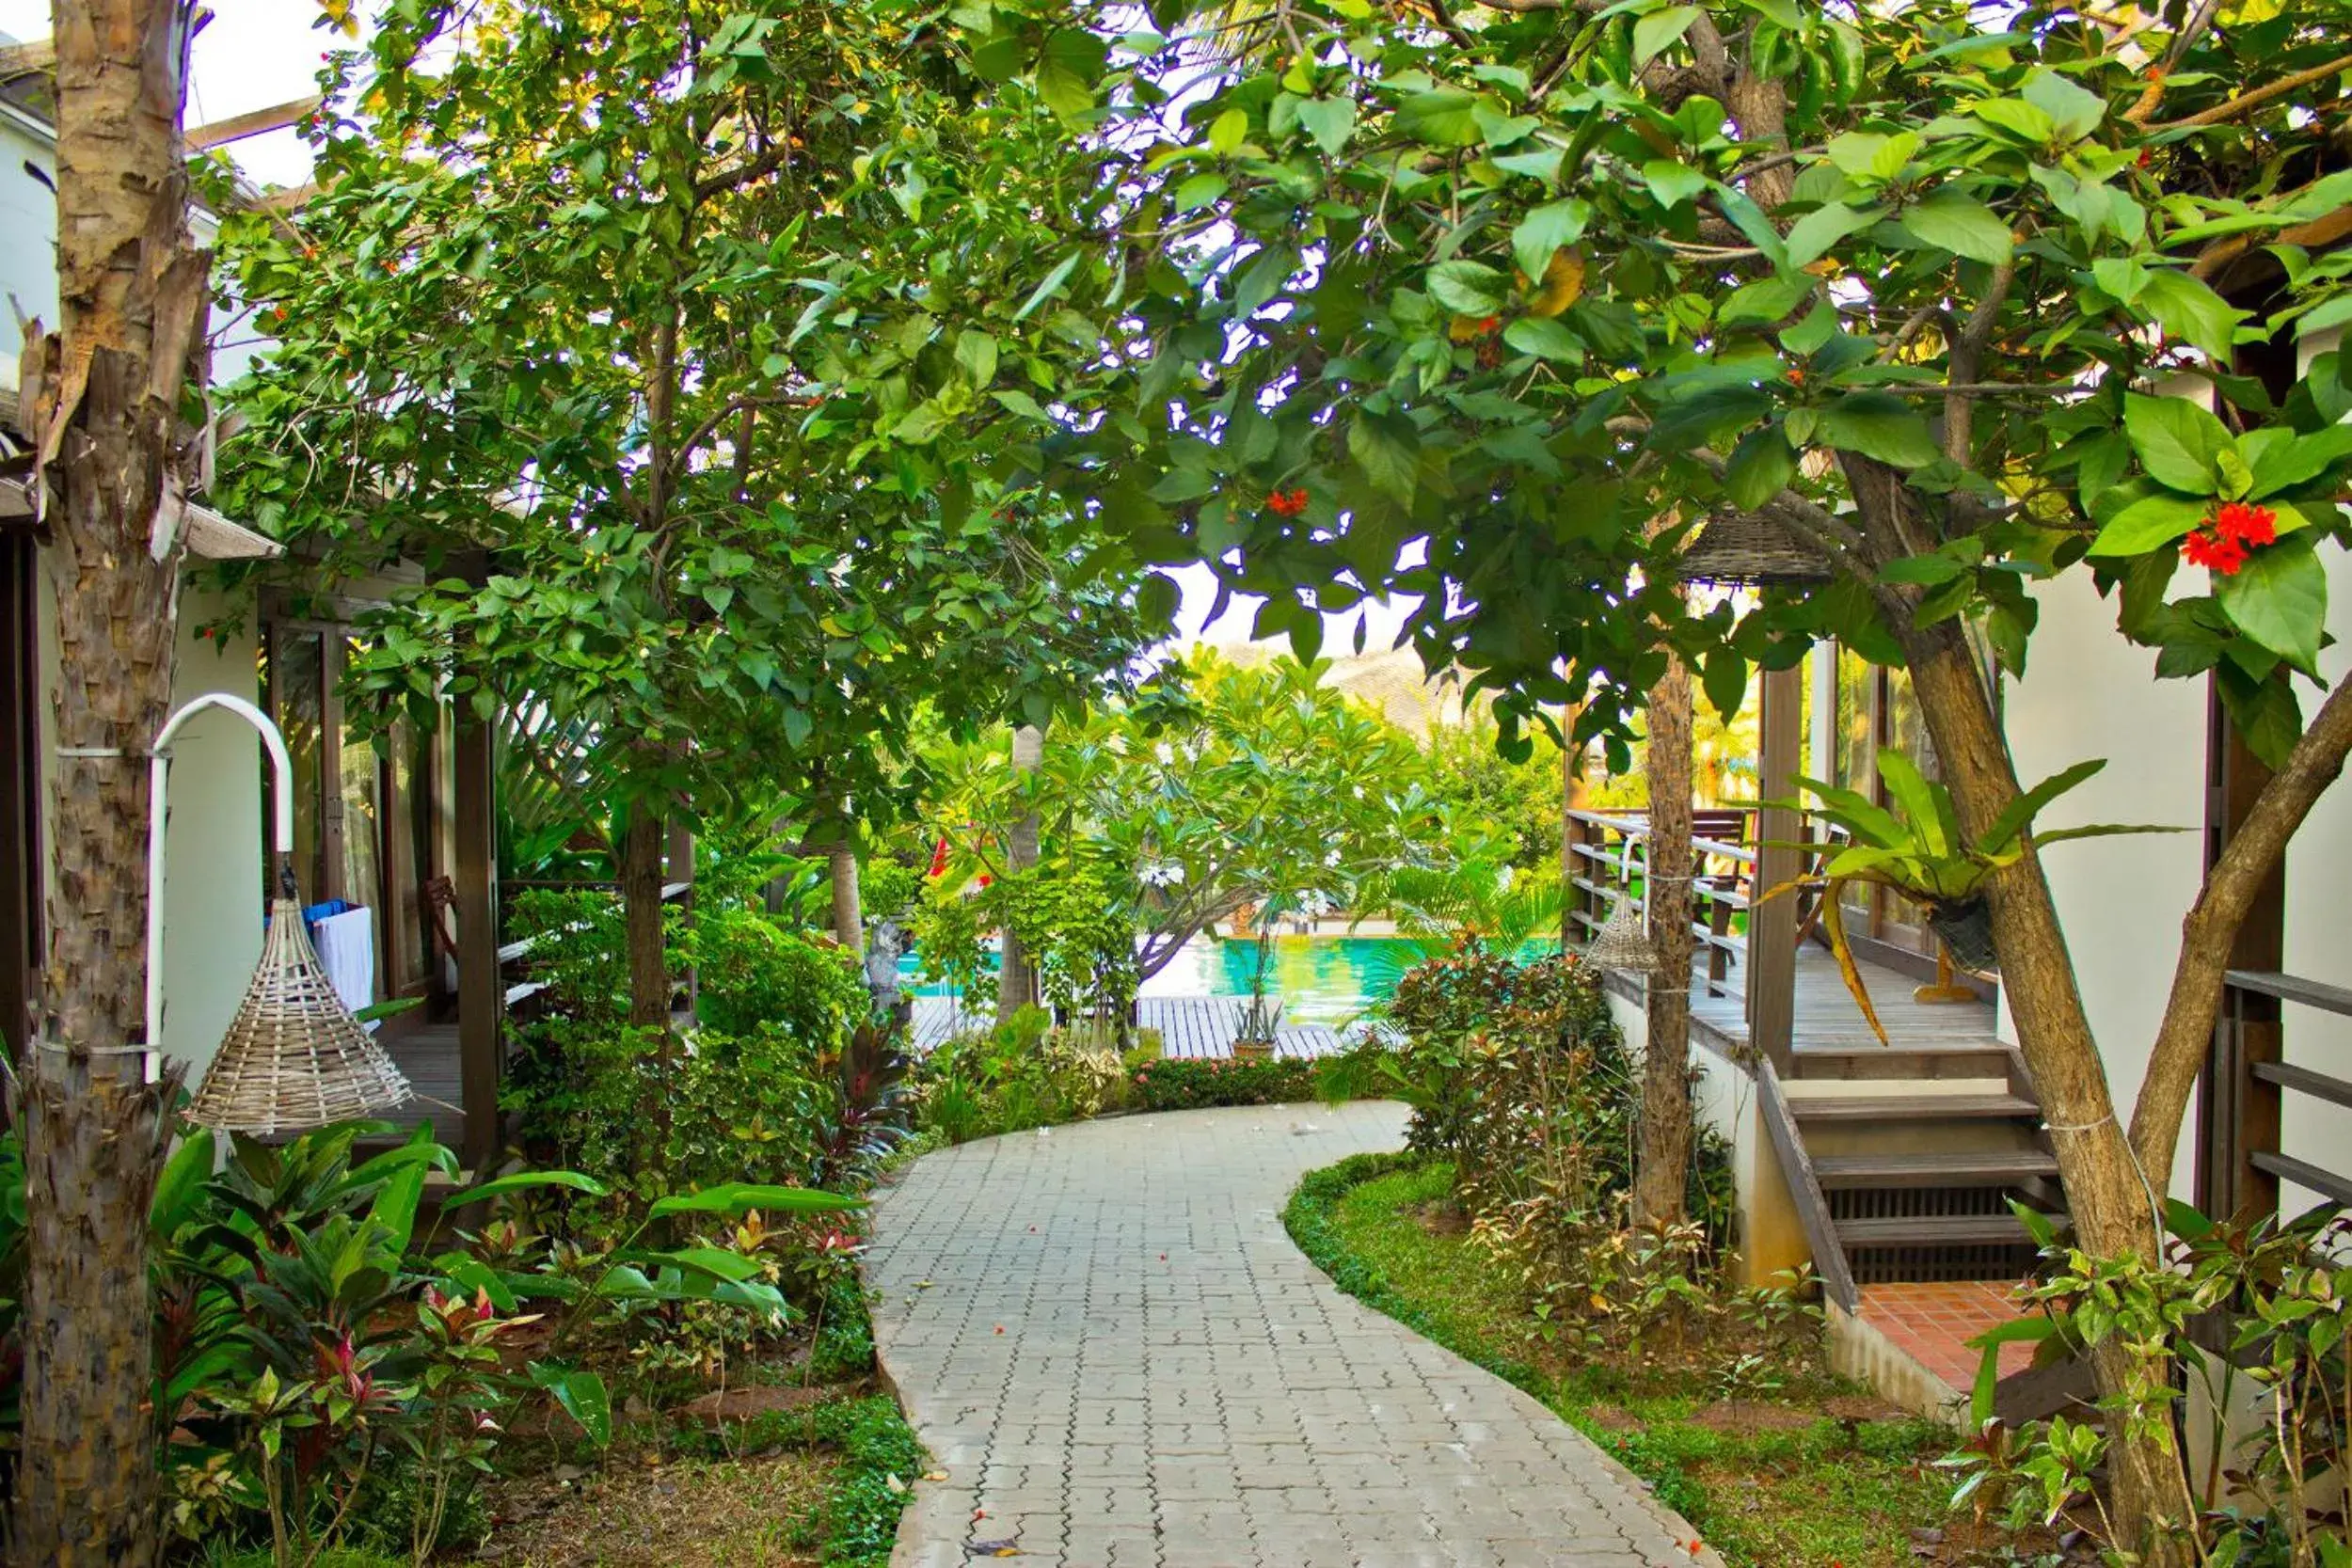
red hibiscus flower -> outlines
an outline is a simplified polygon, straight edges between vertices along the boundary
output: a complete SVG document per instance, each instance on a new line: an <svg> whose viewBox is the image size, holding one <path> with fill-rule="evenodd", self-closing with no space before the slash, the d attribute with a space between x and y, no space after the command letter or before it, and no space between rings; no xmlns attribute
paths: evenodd
<svg viewBox="0 0 2352 1568"><path fill-rule="evenodd" d="M1309 492L1303 488L1295 488L1287 491L1277 490L1269 494L1265 503L1267 510L1281 517L1295 517L1303 514L1309 502Z"/></svg>

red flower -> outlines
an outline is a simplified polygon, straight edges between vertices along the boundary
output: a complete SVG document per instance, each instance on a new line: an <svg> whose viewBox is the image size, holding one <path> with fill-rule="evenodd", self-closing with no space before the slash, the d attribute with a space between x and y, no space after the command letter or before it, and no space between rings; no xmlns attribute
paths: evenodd
<svg viewBox="0 0 2352 1568"><path fill-rule="evenodd" d="M2276 541L2276 514L2271 509L2233 501L2223 505L2212 519L2211 528L2222 537L2249 546L2268 545Z"/></svg>
<svg viewBox="0 0 2352 1568"><path fill-rule="evenodd" d="M2206 530L2199 530L2185 538L2182 548L2184 557L2190 564L2204 567L2221 576L2233 576L2244 566L2247 557L2246 546L2238 541Z"/></svg>
<svg viewBox="0 0 2352 1568"><path fill-rule="evenodd" d="M1300 515L1306 509L1310 499L1308 491L1303 488L1295 488L1287 491L1276 490L1268 495L1265 504L1267 509L1279 516L1293 517Z"/></svg>
<svg viewBox="0 0 2352 1568"><path fill-rule="evenodd" d="M2273 509L2234 501L2224 504L2201 527L2183 539L2182 555L2190 564L2202 566L2221 576L2233 576L2244 567L2251 549L2276 542L2278 521Z"/></svg>
<svg viewBox="0 0 2352 1568"><path fill-rule="evenodd" d="M929 873L930 878L937 878L945 874L948 860L948 841L946 835L942 833L936 844Z"/></svg>

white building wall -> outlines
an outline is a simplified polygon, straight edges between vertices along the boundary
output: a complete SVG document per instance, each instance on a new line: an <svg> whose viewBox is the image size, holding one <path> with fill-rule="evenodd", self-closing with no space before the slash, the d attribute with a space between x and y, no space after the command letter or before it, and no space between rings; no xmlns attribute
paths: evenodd
<svg viewBox="0 0 2352 1568"><path fill-rule="evenodd" d="M2055 846L2043 860L2120 1117L2127 1125L2165 1002L2181 925L2201 883L2207 694L2202 680L2155 680L2153 651L2129 644L2115 628L2115 605L2099 597L2087 571L2077 569L2035 589L2041 613L2026 678L2006 683L2003 715L2019 779L2029 784L2087 758L2106 758L2107 767L2050 809L2045 827L2099 821L2176 826L2184 832L2087 840ZM2187 1196L2193 1177L2185 1136L2176 1164L2175 1193ZM2015 1042L2014 1025L2004 1004L2000 1017L2001 1037Z"/></svg>
<svg viewBox="0 0 2352 1568"><path fill-rule="evenodd" d="M261 951L264 908L262 776L267 762L257 732L234 715L215 711L199 717L174 740L166 841L164 1048L189 1065L189 1083L196 1083L211 1061L253 974ZM183 601L181 647L175 677L175 706L203 692L220 691L255 701L258 689L255 641L249 627L220 642L199 640L196 629L221 608L216 598L191 594Z"/></svg>
<svg viewBox="0 0 2352 1568"><path fill-rule="evenodd" d="M2153 651L2129 644L2116 628L2116 604L2096 594L2088 571L2077 569L2035 590L2042 610L2026 677L2005 685L2004 720L2020 780L2027 784L2085 758L2106 757L2108 767L2051 809L2049 827L2096 821L2175 825L2187 832L2083 841L2057 846L2043 859L2120 1117L2128 1124L2169 987L2185 917L2202 881L2208 682L2155 678ZM2285 972L2337 986L2352 986L2352 784L2328 792L2287 851ZM2344 1171L2352 1143L2352 1112L2289 1092L2281 1148L2325 1168ZM2284 1013L2287 1061L2352 1079L2352 1020L2289 1005ZM2328 629L2352 641L2352 562L2342 549L2324 547L2329 581ZM2171 1196L2194 1196L2194 1102L2176 1148ZM2321 654L2321 671L2332 686L2352 672L2352 646L2342 641ZM2320 1200L2317 1194L2292 1187L2280 1196L2289 1213ZM2182 567L2174 596L2201 591L2202 571ZM2298 685L2307 718L2322 696L2304 681ZM2335 344L2322 340L2305 346L2303 361ZM2004 1006L2000 1031L2013 1042L2014 1027Z"/></svg>

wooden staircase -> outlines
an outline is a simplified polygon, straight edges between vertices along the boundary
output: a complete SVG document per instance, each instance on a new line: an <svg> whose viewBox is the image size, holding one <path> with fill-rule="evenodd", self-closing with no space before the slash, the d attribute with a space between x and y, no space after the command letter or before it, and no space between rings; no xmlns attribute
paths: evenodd
<svg viewBox="0 0 2352 1568"><path fill-rule="evenodd" d="M2034 1263L2035 1243L2010 1204L2016 1199L2064 1225L2063 1198L2037 1099L2014 1052L1991 1038L1921 1045L1798 1047L1787 1075L1760 1069L1765 1114L1826 1289L1851 1312L1864 1285L1896 1281L2017 1280Z"/></svg>

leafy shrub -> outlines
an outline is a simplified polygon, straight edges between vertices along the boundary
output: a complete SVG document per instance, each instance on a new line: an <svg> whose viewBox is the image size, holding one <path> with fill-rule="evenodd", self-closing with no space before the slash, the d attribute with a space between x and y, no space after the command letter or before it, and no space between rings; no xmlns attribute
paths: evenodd
<svg viewBox="0 0 2352 1568"><path fill-rule="evenodd" d="M2177 1472L2180 1516L2169 1522L2201 1564L2217 1568L2341 1568L2352 1559L2344 1544L2339 1479L2352 1451L2352 1218L2332 1204L2296 1217L2215 1223L2185 1203L2169 1203L2167 1257L2094 1258L2058 1238L2045 1215L2016 1206L2042 1245L2042 1266L2030 1296L2044 1315L2006 1324L1977 1339L1984 1356L1973 1395L1979 1439L1947 1463L1963 1475L1954 1501L2024 1524L2086 1516L2113 1561L2137 1561L2148 1543L2121 1540L2098 1500L2097 1483L2114 1431L2159 1432ZM2057 1418L2011 1433L1990 1420L2002 1345L2037 1340L2037 1359L2103 1351L2117 1354L2134 1372L2124 1391L2103 1400L2099 1422Z"/></svg>
<svg viewBox="0 0 2352 1568"><path fill-rule="evenodd" d="M728 1036L745 1036L763 1029L780 1028L818 1052L837 1044L846 1027L866 1014L869 1001L855 962L847 952L787 933L762 913L740 908L703 911L690 927L680 956L694 964L698 978L697 1014L704 1025Z"/></svg>
<svg viewBox="0 0 2352 1568"><path fill-rule="evenodd" d="M1132 1101L1140 1110L1153 1111L1299 1102L1318 1100L1320 1085L1317 1064L1312 1060L1277 1058L1254 1062L1221 1059L1163 1059L1145 1063L1131 1075Z"/></svg>
<svg viewBox="0 0 2352 1568"><path fill-rule="evenodd" d="M904 922L915 908L926 881L922 870L891 858L879 856L860 867L860 895L866 915L874 919L887 918Z"/></svg>
<svg viewBox="0 0 2352 1568"><path fill-rule="evenodd" d="M953 1037L933 1050L917 1073L920 1126L951 1143L1085 1118L1121 1106L1126 1077L1120 1059L1092 1030L1056 1030L1043 1009L1026 1006L992 1029Z"/></svg>
<svg viewBox="0 0 2352 1568"><path fill-rule="evenodd" d="M822 1561L830 1568L880 1568L891 1559L899 1517L914 1497L913 1483L926 1465L926 1452L894 1401L885 1394L822 1407L817 1414L818 1436L839 1451L843 1465L827 1501Z"/></svg>
<svg viewBox="0 0 2352 1568"><path fill-rule="evenodd" d="M1719 1135L1701 1133L1691 1176L1694 1226L1653 1233L1628 1229L1627 1206L1638 1142L1641 1087L1638 1067L1609 1013L1598 974L1571 956L1553 954L1518 963L1471 938L1407 973L1376 1013L1386 1029L1333 1063L1326 1077L1330 1092L1386 1093L1412 1106L1408 1147L1451 1160L1477 1240L1518 1271L1539 1307L1585 1314L1600 1302L1617 1333L1638 1335L1653 1324L1681 1325L1707 1308L1705 1275L1731 1211L1728 1150Z"/></svg>

